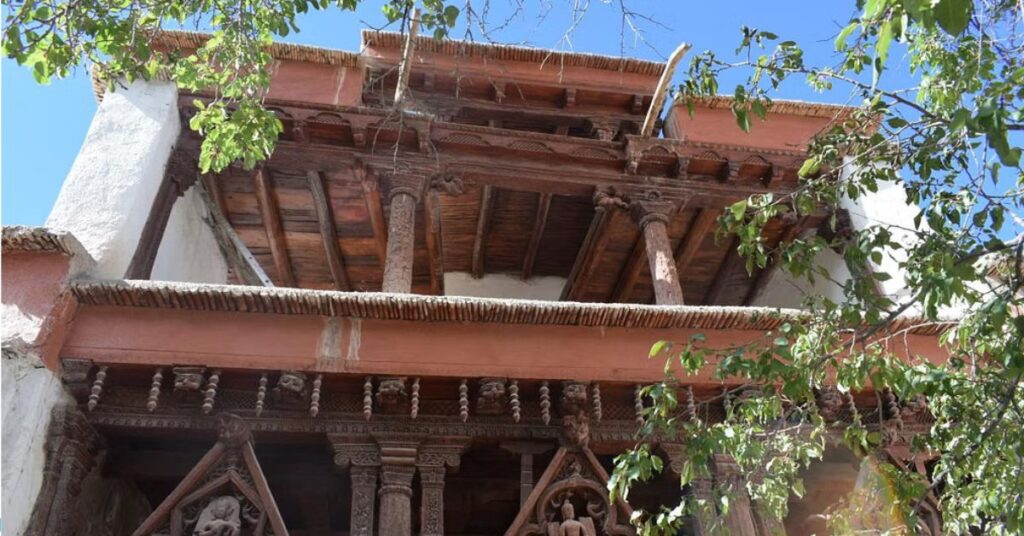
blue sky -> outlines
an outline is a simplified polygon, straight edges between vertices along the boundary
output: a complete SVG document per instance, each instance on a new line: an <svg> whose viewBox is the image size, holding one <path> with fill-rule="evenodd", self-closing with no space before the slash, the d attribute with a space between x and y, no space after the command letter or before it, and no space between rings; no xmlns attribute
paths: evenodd
<svg viewBox="0 0 1024 536"><path fill-rule="evenodd" d="M663 60L682 40L691 43L696 51L713 50L721 57L731 57L739 41L742 24L775 32L785 39L793 39L805 47L809 64L826 64L832 59L832 39L853 12L854 2L791 0L764 2L750 0L688 1L672 0L626 2L632 10L652 17L665 27L638 20L644 34L641 42L627 28L621 40L622 19L618 1L590 0L590 6L567 40L564 34L571 25L570 2L559 0L524 0L531 7L489 38L496 41L565 50ZM47 86L36 85L29 71L4 58L2 65L2 167L2 224L42 225L83 141L96 106L86 70ZM301 33L289 35L286 41L358 51L360 28L383 26L378 2L366 1L356 13L335 11L308 14L300 20ZM849 95L843 88L826 95L816 94L800 82L784 86L775 97L845 103ZM508 12L509 0L493 0L492 26L497 26ZM463 37L466 28L460 26L452 36ZM729 93L731 85L724 79L720 87ZM546 15L536 6L551 4ZM475 40L486 40L476 31Z"/></svg>

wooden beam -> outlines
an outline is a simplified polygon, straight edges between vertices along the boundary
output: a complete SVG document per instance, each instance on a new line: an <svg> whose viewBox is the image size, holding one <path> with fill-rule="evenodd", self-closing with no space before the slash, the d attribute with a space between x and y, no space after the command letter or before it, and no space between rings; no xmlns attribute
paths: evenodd
<svg viewBox="0 0 1024 536"><path fill-rule="evenodd" d="M524 259L522 271L522 280L529 280L532 276L540 243L544 233L551 203L552 195L547 193L539 193L538 198L537 209L530 239Z"/></svg>
<svg viewBox="0 0 1024 536"><path fill-rule="evenodd" d="M600 205L595 208L595 213L566 283L560 297L560 301L578 301L582 295L602 257L610 237L608 230L617 210Z"/></svg>
<svg viewBox="0 0 1024 536"><path fill-rule="evenodd" d="M490 230L494 195L494 188L490 185L483 185L481 191L480 206L473 248L472 267L472 276L475 278L480 278L484 275L485 265L485 258L486 236Z"/></svg>
<svg viewBox="0 0 1024 536"><path fill-rule="evenodd" d="M806 216L801 218L795 223L788 225L784 230L774 249L768 259L765 267L759 271L743 300L742 305L749 306L763 290L771 279L777 268L781 252L782 245L791 241L797 237L802 230L808 219Z"/></svg>
<svg viewBox="0 0 1024 536"><path fill-rule="evenodd" d="M220 190L212 176L208 175L196 183L197 193L207 210L208 216L203 218L210 227L216 240L227 263L235 272L243 284L257 286L273 287L274 285L252 253L237 234L215 201L217 194L211 195L211 191Z"/></svg>
<svg viewBox="0 0 1024 536"><path fill-rule="evenodd" d="M719 215L719 209L703 208L692 222L678 248L675 255L676 270L681 278L685 277L687 267L693 259L703 243L707 234L714 226Z"/></svg>
<svg viewBox="0 0 1024 536"><path fill-rule="evenodd" d="M726 256L718 270L704 298L704 305L717 305L726 287L730 277L736 269L742 262L742 258L738 251L739 240L734 236L729 242Z"/></svg>
<svg viewBox="0 0 1024 536"><path fill-rule="evenodd" d="M153 201L146 221L140 235L139 240L132 258L124 276L125 279L150 279L152 271L174 204L179 196L178 186L172 175L171 165L167 170Z"/></svg>
<svg viewBox="0 0 1024 536"><path fill-rule="evenodd" d="M284 237L284 232L279 213L278 206L269 174L264 168L258 168L254 176L254 185L260 211L270 248L278 274L278 278L285 286L292 287L297 286L288 255L286 243Z"/></svg>
<svg viewBox="0 0 1024 536"><path fill-rule="evenodd" d="M622 303L628 302L632 296L635 286L644 267L648 265L646 251L646 243L642 233L636 241L614 291L612 299L613 302Z"/></svg>
<svg viewBox="0 0 1024 536"><path fill-rule="evenodd" d="M444 295L444 260L443 256L441 208L439 194L436 190L430 189L424 199L424 219L426 246L429 260L431 292L435 295Z"/></svg>
<svg viewBox="0 0 1024 536"><path fill-rule="evenodd" d="M339 248L336 225L331 205L325 190L321 173L311 171L307 173L315 211L318 219L319 229L325 249L325 253L328 265L334 281L335 290L350 291L351 285L345 270L345 264Z"/></svg>
<svg viewBox="0 0 1024 536"><path fill-rule="evenodd" d="M379 262L382 268L386 264L387 246L387 227L385 219L383 205L380 194L378 181L371 176L372 171L363 166L358 164L352 169L363 190L369 218L374 237Z"/></svg>

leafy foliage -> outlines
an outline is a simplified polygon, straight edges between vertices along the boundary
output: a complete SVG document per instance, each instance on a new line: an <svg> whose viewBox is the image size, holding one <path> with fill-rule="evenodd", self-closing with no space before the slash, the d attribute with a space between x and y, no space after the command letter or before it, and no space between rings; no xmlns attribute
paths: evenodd
<svg viewBox="0 0 1024 536"><path fill-rule="evenodd" d="M717 349L692 340L680 347L661 341L652 353L667 359L668 381L649 390L651 403L638 448L619 457L610 490L623 495L657 471L642 459L652 456L648 439L684 438L681 485L706 477L713 454L731 456L745 477L738 489L715 489L718 505L707 512L708 497L690 492L679 506L636 515L645 533L673 533L687 515L724 515L729 495L745 491L762 509L782 519L790 496L802 494L800 471L821 456L829 438L839 438L855 453L870 458L893 495L894 525L874 528L857 517L854 499L830 513L831 530L841 533L883 528L916 532L927 497L937 497L946 533L1016 534L1024 530L1024 432L1024 400L1019 389L1024 367L1024 282L1022 254L1024 191L1019 132L1024 128L1024 14L1014 2L955 0L863 0L858 13L836 36L837 66L809 66L800 47L769 32L743 27L737 62L727 62L708 52L695 57L677 97L694 112L700 99L715 95L723 72L746 72L745 81L734 90L733 113L744 131L772 111L771 94L791 78L802 78L820 92L848 87L858 107L840 115L813 142L798 191L787 197L755 196L734 206L720 218L721 232L736 233L749 270L775 260L791 278L812 282L829 279L842 290L840 300L812 294L804 301L808 314L751 344ZM850 422L830 422L822 417L815 399L831 383L846 397L866 389L887 387L903 402L925 397L935 422L928 432L913 437L913 452L936 461L928 482L920 473L902 470L878 454L894 439L855 411ZM898 187L922 210L910 228L875 221L850 236L802 237L776 251L768 251L761 238L768 220L786 213L807 217L823 207L832 214L883 188ZM722 422L680 417L675 384L709 367L731 389L699 405L725 404L726 414ZM891 321L908 313L948 327L941 339L951 356L942 364L908 353ZM915 87L888 90L886 80L898 50L906 53ZM830 274L814 261L830 250L840 250L850 278ZM903 287L880 292L895 277L903 277ZM884 404L879 403L871 421L885 421Z"/></svg>
<svg viewBox="0 0 1024 536"><path fill-rule="evenodd" d="M3 54L30 68L39 84L69 75L74 68L87 64L113 88L118 83L169 77L185 90L211 92L212 100L198 107L190 126L204 136L200 161L202 171L219 171L237 160L250 167L271 154L283 125L261 104L269 88L271 55L266 50L273 40L298 30L296 16L307 12L334 9L354 11L359 0L275 0L207 1L183 0L153 1L83 0L2 0L7 14L3 34ZM212 37L191 54L163 50L158 41L161 29L206 26L212 28ZM442 39L459 18L460 9L441 0L423 0L420 24ZM414 0L389 0L381 7L390 22L401 22L403 31L413 14Z"/></svg>

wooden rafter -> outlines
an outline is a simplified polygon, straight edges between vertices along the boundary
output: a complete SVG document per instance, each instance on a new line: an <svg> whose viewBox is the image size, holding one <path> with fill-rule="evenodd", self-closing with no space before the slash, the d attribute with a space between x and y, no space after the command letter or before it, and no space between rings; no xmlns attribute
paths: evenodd
<svg viewBox="0 0 1024 536"><path fill-rule="evenodd" d="M198 195L205 206L209 216L204 218L210 228L227 263L231 267L242 282L248 285L273 287L274 284L229 222L223 209L223 197L214 176L206 175L196 185ZM219 198L221 205L215 200Z"/></svg>
<svg viewBox="0 0 1024 536"><path fill-rule="evenodd" d="M444 295L444 263L442 242L441 215L441 206L438 192L432 189L428 191L424 199L424 220L426 244L429 260L431 292L436 295Z"/></svg>
<svg viewBox="0 0 1024 536"><path fill-rule="evenodd" d="M636 284L643 271L644 267L648 265L646 247L646 242L642 234L637 239L619 279L613 294L612 301L620 303L628 302L632 295Z"/></svg>
<svg viewBox="0 0 1024 536"><path fill-rule="evenodd" d="M493 209L494 188L490 185L483 185L481 188L480 206L475 237L474 240L472 262L472 275L476 278L481 278L485 270L485 258L486 238L490 229Z"/></svg>
<svg viewBox="0 0 1024 536"><path fill-rule="evenodd" d="M292 287L297 286L288 255L284 234L283 226L281 221L276 198L274 194L269 172L263 168L258 168L254 176L255 191L273 259L278 273L278 278L285 286Z"/></svg>
<svg viewBox="0 0 1024 536"><path fill-rule="evenodd" d="M560 296L560 301L579 301L603 255L610 238L609 228L612 219L617 211L598 206L587 233L581 246L567 281Z"/></svg>
<svg viewBox="0 0 1024 536"><path fill-rule="evenodd" d="M324 187L323 180L320 173L311 171L307 173L310 189L328 264L336 290L345 291L352 290L345 268L344 261L339 248L336 226L332 208Z"/></svg>
<svg viewBox="0 0 1024 536"><path fill-rule="evenodd" d="M357 165L353 168L353 172L360 183L363 191L371 227L373 232L377 255L382 268L386 262L387 246L387 227L378 182L369 176L372 172L362 165Z"/></svg>
<svg viewBox="0 0 1024 536"><path fill-rule="evenodd" d="M540 193L538 196L537 208L530 238L524 258L522 273L522 279L527 280L532 277L541 240L543 236L546 225L552 199L552 195L547 193Z"/></svg>
<svg viewBox="0 0 1024 536"><path fill-rule="evenodd" d="M729 242L727 253L714 278L704 298L704 304L709 305L717 305L723 293L726 289L730 277L742 262L742 258L738 252L739 238L733 237Z"/></svg>

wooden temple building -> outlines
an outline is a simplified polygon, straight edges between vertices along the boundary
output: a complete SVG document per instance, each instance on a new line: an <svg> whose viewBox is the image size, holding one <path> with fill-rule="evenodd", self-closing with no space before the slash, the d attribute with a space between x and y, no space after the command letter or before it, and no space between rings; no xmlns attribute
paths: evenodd
<svg viewBox="0 0 1024 536"><path fill-rule="evenodd" d="M109 93L99 84L97 116L45 228L4 228L3 504L5 533L41 535L218 535L335 536L635 534L628 521L634 509L676 504L681 493L707 493L713 481L681 489L671 469L624 500L609 501L605 486L615 456L633 445L646 402L638 389L663 379L663 361L646 358L652 343L703 334L717 348L757 340L782 323L799 301L800 289L770 266L749 274L732 237L716 236L715 220L725 207L752 194L792 192L810 137L846 112L839 106L778 102L749 135L735 128L727 98L704 101L692 117L681 107L651 109L665 63L417 38L407 72L400 68L404 37L394 33L365 32L360 53L277 44L268 103L285 126L272 157L257 167L202 175L196 170L201 138L187 126L197 98L163 82L138 82ZM794 502L785 524L771 521L747 497L735 497L726 522L733 535L811 534L815 516L857 483L858 462L840 452L807 474L808 499ZM907 355L942 356L936 329L907 322L899 350ZM708 375L684 378L680 386L709 419L721 418L721 405L703 403L724 387ZM762 238L770 246L818 230L822 217L773 221ZM165 33L159 45L187 51L201 45L201 34ZM732 479L734 468L725 458L713 468L714 479ZM668 441L655 448L670 463L678 445ZM696 518L681 533L710 534ZM393 96L402 84L406 96L396 108Z"/></svg>

